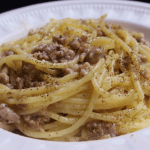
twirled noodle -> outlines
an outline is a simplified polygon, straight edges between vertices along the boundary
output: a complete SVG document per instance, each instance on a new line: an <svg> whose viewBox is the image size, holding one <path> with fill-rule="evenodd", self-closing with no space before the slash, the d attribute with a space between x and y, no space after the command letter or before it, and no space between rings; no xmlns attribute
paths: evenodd
<svg viewBox="0 0 150 150"><path fill-rule="evenodd" d="M0 127L11 132L20 132L26 136L42 139L46 139L56 141L75 141L94 140L108 138L136 131L149 126L150 102L150 69L150 44L144 40L144 34L134 31L129 31L118 25L109 24L103 21L107 15L103 15L98 19L79 20L68 18L60 20L51 19L44 27L29 31L28 35L23 38L5 43L0 46Z"/></svg>

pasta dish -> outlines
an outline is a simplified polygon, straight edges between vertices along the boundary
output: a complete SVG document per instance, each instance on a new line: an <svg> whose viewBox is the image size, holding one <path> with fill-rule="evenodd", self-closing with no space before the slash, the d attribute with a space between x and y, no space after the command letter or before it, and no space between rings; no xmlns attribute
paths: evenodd
<svg viewBox="0 0 150 150"><path fill-rule="evenodd" d="M1 45L0 50L0 128L22 135L34 138L55 141L83 141L103 139L109 138L133 132L149 126L150 124L150 91L150 44L144 38L143 33L128 30L119 25L113 24L109 24L103 20L108 16L104 15L97 19L89 19L87 20L66 18L61 20L52 19L43 27L34 30L30 30L27 36L19 39L10 41Z"/></svg>

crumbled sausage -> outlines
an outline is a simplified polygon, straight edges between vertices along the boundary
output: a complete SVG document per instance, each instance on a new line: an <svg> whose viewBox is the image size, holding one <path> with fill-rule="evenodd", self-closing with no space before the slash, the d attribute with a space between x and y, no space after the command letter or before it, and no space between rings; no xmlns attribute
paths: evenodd
<svg viewBox="0 0 150 150"><path fill-rule="evenodd" d="M34 68L35 66L31 64L27 63L24 63L23 61L22 68L23 72L29 74L34 71Z"/></svg>
<svg viewBox="0 0 150 150"><path fill-rule="evenodd" d="M16 81L17 87L17 89L23 89L24 87L24 78L20 77L17 77Z"/></svg>
<svg viewBox="0 0 150 150"><path fill-rule="evenodd" d="M1 77L2 81L4 82L7 78L6 79L3 77L8 76L8 79L5 83L7 86L8 87L12 89L23 89L27 88L32 87L42 86L46 84L46 82L41 80L42 79L38 76L36 75L40 73L40 71L35 69L35 66L29 63L22 62L22 67L20 71L21 72L16 72L12 69L10 68L8 69L9 71L8 75L7 75L3 73L0 73L0 77ZM5 69L1 70L4 71L4 70ZM8 71L6 70L5 70L6 72ZM3 74L5 75L1 76Z"/></svg>
<svg viewBox="0 0 150 150"><path fill-rule="evenodd" d="M17 114L11 109L7 107L7 105L2 103L1 105L0 103L0 117L2 120L3 121L7 121L9 123L19 123L20 121L20 116Z"/></svg>
<svg viewBox="0 0 150 150"><path fill-rule="evenodd" d="M106 55L105 50L103 46L99 46L101 47L93 47L86 57L85 60L86 61L90 63L91 64L96 64L99 60L100 58L104 58Z"/></svg>
<svg viewBox="0 0 150 150"><path fill-rule="evenodd" d="M78 50L80 46L80 42L78 38L77 37L75 38L71 41L69 45L70 45L70 48L74 50Z"/></svg>
<svg viewBox="0 0 150 150"><path fill-rule="evenodd" d="M67 36L61 35L55 35L52 37L53 41L53 42L57 42L59 44L65 45L66 44L68 39Z"/></svg>
<svg viewBox="0 0 150 150"><path fill-rule="evenodd" d="M48 57L47 53L43 52L36 52L38 53L34 53L34 57L40 60L44 60L48 61L49 59L49 55Z"/></svg>
<svg viewBox="0 0 150 150"><path fill-rule="evenodd" d="M24 88L33 87L33 83L34 85L34 87L41 85L40 84L34 84L35 81L36 82L40 82L39 78L37 78L39 77L35 75L38 74L38 71L36 70L34 65L28 63L24 63L24 61L22 67L23 77L21 81L23 86L23 82L24 84Z"/></svg>
<svg viewBox="0 0 150 150"><path fill-rule="evenodd" d="M85 127L87 131L87 137L84 138L87 138L83 140L96 140L100 139L105 135L109 135L107 136L113 137L117 136L117 133L115 124L109 123L102 123L99 121L95 121L91 122L88 122L85 126Z"/></svg>
<svg viewBox="0 0 150 150"><path fill-rule="evenodd" d="M128 66L131 62L131 58L129 56L125 56L122 60L122 64L126 70L127 68L128 70Z"/></svg>
<svg viewBox="0 0 150 150"><path fill-rule="evenodd" d="M82 44L80 48L79 47L79 52L80 54L84 53L88 53L89 50L90 52L90 48L89 45L85 44Z"/></svg>
<svg viewBox="0 0 150 150"><path fill-rule="evenodd" d="M82 62L89 62L91 64L95 64L100 60L98 59L103 58L107 55L106 54L105 50L103 46L98 46L100 47L90 47L90 49L88 49L85 47L81 47L79 51L80 51L81 55L80 53L79 61Z"/></svg>
<svg viewBox="0 0 150 150"><path fill-rule="evenodd" d="M45 60L47 60L51 62L56 63L66 62L71 60L75 57L75 53L74 51L62 46L62 45L55 43L51 43L49 44L41 44L41 45L37 47L32 50L32 54L35 54L32 56L36 57L37 55L37 59L41 60L45 58Z"/></svg>
<svg viewBox="0 0 150 150"><path fill-rule="evenodd" d="M6 57L10 55L13 55L15 53L13 51L9 50L10 51L6 51L2 54L2 58Z"/></svg>
<svg viewBox="0 0 150 150"><path fill-rule="evenodd" d="M51 119L43 116L39 116L38 114L34 114L32 115L28 115L23 117L25 121L25 124L24 125L28 127L33 128L36 130L39 130L40 129L40 125L42 125L49 122L50 120Z"/></svg>
<svg viewBox="0 0 150 150"><path fill-rule="evenodd" d="M9 83L9 76L8 75L4 73L0 73L0 83L5 84Z"/></svg>
<svg viewBox="0 0 150 150"><path fill-rule="evenodd" d="M57 77L61 77L64 75L75 72L79 72L80 76L82 76L86 75L90 71L91 65L93 65L99 61L99 59L105 57L105 51L104 47L91 47L87 41L87 36L82 36L79 38L75 37L69 44L72 49L63 46L67 40L66 36L60 36L56 35L52 37L53 40L54 41L48 44L42 44L36 47L32 50L31 55L32 56L40 60L45 60L54 63L58 63L67 62L74 59L75 56L78 52L79 56L79 64L71 66L70 68L62 69L56 69L57 71ZM40 79L41 78L35 75L41 71L36 70L34 65L33 65L29 63L22 62L22 67L20 71L16 73L13 69L9 68L5 68L0 72L5 72L5 73L1 78L2 81L4 77L7 77L4 83L10 88L22 89L32 87L42 86L46 84L46 82L44 82ZM6 55L12 54L11 50L8 54L5 51L5 55Z"/></svg>
<svg viewBox="0 0 150 150"><path fill-rule="evenodd" d="M8 67L4 66L1 72L6 74L7 76L9 72Z"/></svg>
<svg viewBox="0 0 150 150"><path fill-rule="evenodd" d="M16 81L17 75L15 71L11 70L10 72L9 79L10 84L15 88L16 86Z"/></svg>
<svg viewBox="0 0 150 150"><path fill-rule="evenodd" d="M24 88L34 87L41 86L47 83L45 82L41 82L40 78L36 75L40 72L37 70L36 70L34 65L27 63L23 63L22 68L22 70L24 74L21 80L22 84L23 86L24 84Z"/></svg>
<svg viewBox="0 0 150 150"><path fill-rule="evenodd" d="M88 40L87 36L81 36L79 40L81 41L79 42L87 42L87 38Z"/></svg>

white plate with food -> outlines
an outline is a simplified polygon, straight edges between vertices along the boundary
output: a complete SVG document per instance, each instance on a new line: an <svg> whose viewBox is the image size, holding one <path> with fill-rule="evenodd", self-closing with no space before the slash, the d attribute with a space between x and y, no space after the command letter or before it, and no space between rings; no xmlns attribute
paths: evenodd
<svg viewBox="0 0 150 150"><path fill-rule="evenodd" d="M43 150L53 149L64 150L93 150L101 149L106 150L146 150L150 149L150 144L148 139L150 138L150 97L150 80L149 62L150 60L150 35L150 5L144 3L124 1L107 1L103 2L97 1L93 2L77 1L68 1L64 2L58 2L38 4L6 12L0 15L0 48L1 52L0 67L0 94L0 150Z"/></svg>

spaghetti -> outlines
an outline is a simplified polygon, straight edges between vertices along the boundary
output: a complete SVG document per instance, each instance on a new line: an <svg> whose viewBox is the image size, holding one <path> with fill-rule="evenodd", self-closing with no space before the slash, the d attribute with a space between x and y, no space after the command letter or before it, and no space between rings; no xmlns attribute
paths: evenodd
<svg viewBox="0 0 150 150"><path fill-rule="evenodd" d="M108 24L104 21L106 15L102 15L100 19L78 20L68 18L60 20L53 19L43 27L35 30L31 30L26 37L5 43L0 46L1 57L0 64L0 127L9 131L26 135L30 137L55 141L79 141L103 139L121 135L136 131L149 126L150 122L149 113L150 115L150 91L150 72L149 68L150 64L150 47L149 43L145 41L142 33L129 31L118 25Z"/></svg>

